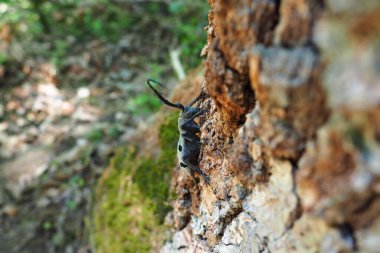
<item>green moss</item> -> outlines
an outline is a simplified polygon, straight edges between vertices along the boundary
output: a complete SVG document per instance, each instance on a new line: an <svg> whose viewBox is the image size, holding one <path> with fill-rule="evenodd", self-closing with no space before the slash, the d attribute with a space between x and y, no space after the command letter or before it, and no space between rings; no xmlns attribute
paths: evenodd
<svg viewBox="0 0 380 253"><path fill-rule="evenodd" d="M179 135L177 125L178 127L178 113L171 113L166 117L166 121L160 126L160 137L159 135L160 140L161 150L166 153L168 153L166 155L171 157L176 155L176 144L178 140Z"/></svg>
<svg viewBox="0 0 380 253"><path fill-rule="evenodd" d="M175 166L176 150L176 144L178 140L177 122L178 114L172 113L167 117L165 121L160 127L160 135L161 153L157 160L153 160L150 158L143 159L137 168L134 180L139 188L141 193L147 198L149 198L153 205L153 209L160 223L162 223L166 214L170 209L167 200L169 197L169 185L172 168Z"/></svg>
<svg viewBox="0 0 380 253"><path fill-rule="evenodd" d="M163 221L165 216L170 209L168 202L170 195L170 182L171 170L175 166L176 148L176 143L178 139L177 124L177 113L172 113L166 117L163 123L160 127L160 135L161 151L159 157L146 157L136 160L136 149L131 147L119 150L112 160L110 168L106 171L99 182L96 193L96 202L94 210L94 236L97 252L149 252L152 244L157 245L161 240L160 236L163 231Z"/></svg>
<svg viewBox="0 0 380 253"><path fill-rule="evenodd" d="M347 127L346 134L349 138L355 147L359 150L364 154L368 153L369 147L364 135L362 130L353 126L349 127Z"/></svg>

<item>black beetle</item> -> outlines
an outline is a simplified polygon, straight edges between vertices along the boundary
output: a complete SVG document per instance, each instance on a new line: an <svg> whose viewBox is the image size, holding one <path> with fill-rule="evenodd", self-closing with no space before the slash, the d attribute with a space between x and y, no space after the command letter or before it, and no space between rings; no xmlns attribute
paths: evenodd
<svg viewBox="0 0 380 253"><path fill-rule="evenodd" d="M201 92L199 96L192 101L189 105L185 106L180 103L172 103L166 99L153 87L151 83L162 84L152 79L148 79L147 82L148 86L153 90L156 95L163 103L167 105L181 110L178 120L178 128L180 135L178 142L177 150L177 154L180 166L182 168L186 169L193 178L193 172L195 172L202 176L206 183L209 184L210 181L209 176L198 167L199 162L198 162L201 146L200 138L197 133L200 133L200 128L194 120L196 118L203 114L205 111L197 107L191 107L205 95Z"/></svg>

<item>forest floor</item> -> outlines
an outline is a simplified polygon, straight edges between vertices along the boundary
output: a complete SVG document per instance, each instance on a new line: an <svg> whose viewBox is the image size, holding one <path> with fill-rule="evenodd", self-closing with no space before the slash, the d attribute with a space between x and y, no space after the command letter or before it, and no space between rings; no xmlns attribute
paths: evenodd
<svg viewBox="0 0 380 253"><path fill-rule="evenodd" d="M107 166L109 159L118 147L123 146L139 124L143 124L148 116L159 108L160 104L149 92L145 84L147 77L159 78L170 86L178 80L170 60L157 63L157 59L169 58L167 50L147 43L145 34L140 33L122 35L114 42L95 39L83 42L67 37L68 50L59 59L59 66L53 63L50 58L35 52L48 51L51 46L49 40L26 42L14 40L6 46L19 48L22 55L20 59L0 66L0 252L91 252L92 247L90 214L93 201L93 190L98 178ZM51 37L50 42L60 39ZM149 63L154 58L156 62Z"/></svg>
<svg viewBox="0 0 380 253"><path fill-rule="evenodd" d="M5 161L2 165L3 191L0 196L1 214L0 252L33 252L44 252L47 247L51 253L65 247L66 252L79 247L86 251L86 239L84 218L91 208L91 190L97 178L107 165L108 160L116 147L123 144L139 122L155 108L156 104L139 104L138 99L150 99L145 94L144 84L147 77L143 69L126 68L126 61L131 61L133 57L125 54L126 60L122 60L122 41L114 45L93 45L86 48L78 55L67 56L64 75L57 75L57 71L53 65L43 60L32 58L27 60L22 73L14 73L4 81L8 83L14 82L19 84L3 87L0 91L0 95L2 103L1 112L5 120L0 123L1 155ZM112 51L117 51L118 59L108 71L101 70L93 63L104 66Z"/></svg>

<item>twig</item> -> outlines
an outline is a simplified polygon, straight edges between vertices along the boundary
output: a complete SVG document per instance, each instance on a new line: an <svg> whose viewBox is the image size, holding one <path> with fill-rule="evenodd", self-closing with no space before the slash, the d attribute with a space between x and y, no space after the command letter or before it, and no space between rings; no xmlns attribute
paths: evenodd
<svg viewBox="0 0 380 253"><path fill-rule="evenodd" d="M180 60L180 49L175 49L170 51L170 56L172 65L180 81L184 79L186 75L183 67Z"/></svg>

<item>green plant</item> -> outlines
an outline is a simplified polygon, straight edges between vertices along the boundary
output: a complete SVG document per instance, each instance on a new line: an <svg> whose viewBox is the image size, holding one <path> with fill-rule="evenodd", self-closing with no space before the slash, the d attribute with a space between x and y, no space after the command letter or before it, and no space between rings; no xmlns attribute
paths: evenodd
<svg viewBox="0 0 380 253"><path fill-rule="evenodd" d="M107 0L94 0L82 1L62 0L53 1L43 0L20 0L14 1L4 0L0 2L6 7L4 13L0 13L0 27L9 24L12 28L12 36L17 37L23 41L36 41L47 42L52 45L51 50L41 50L38 54L44 54L55 64L60 67L62 63L62 58L66 56L73 45L67 38L75 38L74 42L84 42L92 40L99 40L105 42L115 42L126 35L137 31L144 34L144 38L148 43L140 46L152 48L157 52L146 56L152 64L150 76L159 79L169 72L170 60L168 53L172 48L181 48L180 59L186 71L197 66L201 60L199 54L206 41L206 34L203 29L207 24L207 15L208 9L207 2L202 0L175 0L167 2L133 2L118 3ZM163 41L155 42L158 35Z"/></svg>
<svg viewBox="0 0 380 253"><path fill-rule="evenodd" d="M173 28L173 34L177 36L178 40L178 45L181 49L181 59L186 69L190 69L199 65L200 61L200 53L206 42L206 33L203 28L207 25L208 6L206 1L177 0L171 2L168 7L170 13L171 13L174 25Z"/></svg>
<svg viewBox="0 0 380 253"><path fill-rule="evenodd" d="M93 143L97 143L101 141L103 139L104 135L104 133L102 129L100 128L94 127L87 133L86 137L89 141Z"/></svg>
<svg viewBox="0 0 380 253"><path fill-rule="evenodd" d="M59 68L62 64L62 60L64 57L68 52L70 46L68 42L60 40L56 40L52 43L54 44L54 48L50 54L51 62Z"/></svg>
<svg viewBox="0 0 380 253"><path fill-rule="evenodd" d="M127 104L127 110L136 115L145 114L147 114L156 111L160 108L161 104L160 102L155 96L146 94L140 94L130 100Z"/></svg>
<svg viewBox="0 0 380 253"><path fill-rule="evenodd" d="M8 58L6 54L0 52L0 65L3 65L7 62Z"/></svg>
<svg viewBox="0 0 380 253"><path fill-rule="evenodd" d="M118 138L123 132L123 131L118 125L114 124L111 125L111 126L106 129L106 135L112 140Z"/></svg>
<svg viewBox="0 0 380 253"><path fill-rule="evenodd" d="M156 63L151 63L149 64L148 65L149 77L156 80L160 80L165 72L166 71L164 66Z"/></svg>
<svg viewBox="0 0 380 253"><path fill-rule="evenodd" d="M70 185L68 186L75 187L83 187L85 184L84 179L81 177L77 175L72 176L69 180L68 184Z"/></svg>
<svg viewBox="0 0 380 253"><path fill-rule="evenodd" d="M52 229L53 225L51 221L44 221L42 225L42 226L44 230L48 230Z"/></svg>
<svg viewBox="0 0 380 253"><path fill-rule="evenodd" d="M73 199L70 199L66 200L66 207L70 210L75 210L78 206L78 204Z"/></svg>

